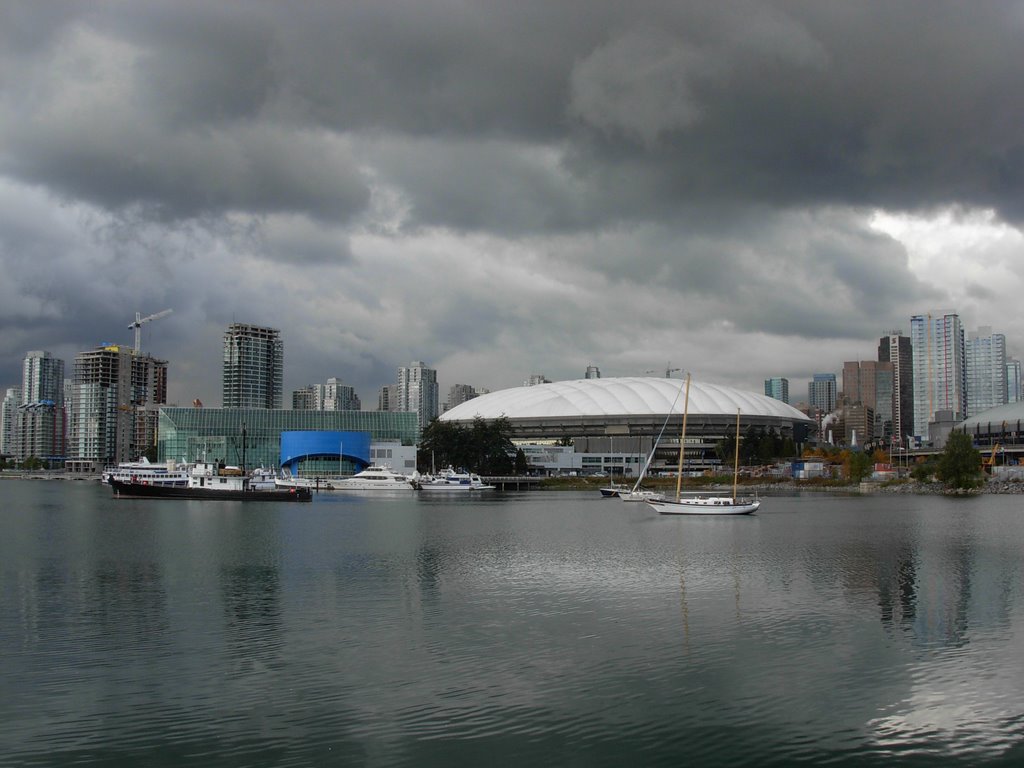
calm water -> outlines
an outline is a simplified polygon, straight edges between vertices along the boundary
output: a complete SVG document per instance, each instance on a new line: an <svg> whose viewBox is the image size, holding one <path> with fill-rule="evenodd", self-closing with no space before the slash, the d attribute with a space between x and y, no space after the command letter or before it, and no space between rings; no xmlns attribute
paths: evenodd
<svg viewBox="0 0 1024 768"><path fill-rule="evenodd" d="M375 499L323 494L307 505L116 500L98 483L5 480L0 485L0 760L3 766L640 765L1024 765L1024 600L1020 559L1024 546L1024 497L772 497L754 518L658 518L641 505L570 492L499 494L485 500Z"/></svg>

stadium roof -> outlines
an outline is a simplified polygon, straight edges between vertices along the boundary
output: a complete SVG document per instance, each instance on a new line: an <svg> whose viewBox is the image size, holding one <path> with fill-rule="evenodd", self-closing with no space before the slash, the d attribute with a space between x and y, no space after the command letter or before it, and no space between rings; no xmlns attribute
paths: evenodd
<svg viewBox="0 0 1024 768"><path fill-rule="evenodd" d="M666 416L670 414L682 414L684 407L684 380L669 378L629 377L565 381L503 390L483 395L458 405L441 415L441 421L466 422L478 416L486 420L506 417L510 420L637 417ZM756 416L793 422L811 422L807 416L781 401L764 395L698 381L691 381L688 408L689 416L735 416L738 410L747 417Z"/></svg>
<svg viewBox="0 0 1024 768"><path fill-rule="evenodd" d="M1001 428L1003 422L1014 424L1019 421L1024 421L1024 402L1014 402L986 410L962 422L958 427L970 431L978 427L986 428L991 425Z"/></svg>

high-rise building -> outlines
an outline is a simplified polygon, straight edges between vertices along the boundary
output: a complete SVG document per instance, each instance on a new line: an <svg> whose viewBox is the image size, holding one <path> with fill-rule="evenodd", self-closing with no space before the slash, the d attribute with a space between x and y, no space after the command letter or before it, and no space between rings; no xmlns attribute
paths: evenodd
<svg viewBox="0 0 1024 768"><path fill-rule="evenodd" d="M769 397L776 399L788 404L789 402L789 382L787 378L774 377L764 380L764 394Z"/></svg>
<svg viewBox="0 0 1024 768"><path fill-rule="evenodd" d="M340 411L345 410L361 410L361 403L353 387L342 384L340 379L331 376L325 384L310 385L299 390L294 391L292 395L292 410Z"/></svg>
<svg viewBox="0 0 1024 768"><path fill-rule="evenodd" d="M341 379L331 376L322 387L322 410L335 411L361 410L361 402L353 387L342 383Z"/></svg>
<svg viewBox="0 0 1024 768"><path fill-rule="evenodd" d="M824 414L828 414L834 411L836 407L837 389L836 375L832 373L819 373L814 375L808 387L808 404L812 410L816 410Z"/></svg>
<svg viewBox="0 0 1024 768"><path fill-rule="evenodd" d="M397 385L385 385L380 388L378 395L378 411L383 412L395 412L401 410L397 407L398 403L398 389Z"/></svg>
<svg viewBox="0 0 1024 768"><path fill-rule="evenodd" d="M1010 359L1007 362L1006 374L1007 384L1007 402L1019 402L1024 396L1024 390L1022 390L1022 372L1020 360Z"/></svg>
<svg viewBox="0 0 1024 768"><path fill-rule="evenodd" d="M15 431L18 407L22 404L22 391L20 387L9 387L0 405L0 454L7 456L15 456Z"/></svg>
<svg viewBox="0 0 1024 768"><path fill-rule="evenodd" d="M902 444L913 428L914 400L914 375L911 339L900 330L893 330L879 339L878 352L878 361L892 363L893 381L892 434Z"/></svg>
<svg viewBox="0 0 1024 768"><path fill-rule="evenodd" d="M283 386L283 343L277 329L233 322L224 334L223 351L222 403L224 408L253 408L278 409L282 408Z"/></svg>
<svg viewBox="0 0 1024 768"><path fill-rule="evenodd" d="M413 361L410 366L398 368L397 397L397 411L411 411L417 413L420 431L439 415L439 394L436 371L419 361Z"/></svg>
<svg viewBox="0 0 1024 768"><path fill-rule="evenodd" d="M29 351L23 361L22 398L15 421L14 454L20 462L32 457L42 460L49 466L62 466L65 455L65 433L63 380L64 376L64 361L53 357L49 351Z"/></svg>
<svg viewBox="0 0 1024 768"><path fill-rule="evenodd" d="M971 417L991 408L1006 404L1008 400L1006 370L1007 360L1005 335L993 332L990 326L982 326L976 331L969 332L965 343L966 417Z"/></svg>
<svg viewBox="0 0 1024 768"><path fill-rule="evenodd" d="M316 385L308 385L292 392L292 410L301 410L305 411L320 410L317 406L318 402Z"/></svg>
<svg viewBox="0 0 1024 768"><path fill-rule="evenodd" d="M888 362L866 361L858 362L844 362L843 373L843 396L847 404L852 406L861 405L871 412L862 418L870 416L871 422L868 429L861 427L858 433L861 446L873 439L889 441L894 433L893 413L894 393L894 378L893 365Z"/></svg>
<svg viewBox="0 0 1024 768"><path fill-rule="evenodd" d="M446 404L446 409L450 409L478 396L476 389L470 385L466 384L455 384L450 387L448 400Z"/></svg>
<svg viewBox="0 0 1024 768"><path fill-rule="evenodd" d="M913 316L911 320L911 340L914 376L914 406L913 435L928 440L929 425L938 410L950 412L954 421L963 420L966 409L966 386L964 352L964 332L959 315L955 311L938 310Z"/></svg>
<svg viewBox="0 0 1024 768"><path fill-rule="evenodd" d="M586 370L585 379L601 379L600 369L595 365L589 365Z"/></svg>
<svg viewBox="0 0 1024 768"><path fill-rule="evenodd" d="M136 459L132 455L135 420L132 381L133 375L132 348L124 346L110 345L79 353L74 361L72 406L66 466L74 472L100 472L105 466Z"/></svg>
<svg viewBox="0 0 1024 768"><path fill-rule="evenodd" d="M135 418L130 454L133 461L149 451L156 451L158 442L159 408L167 404L168 361L155 358L151 354L135 352L132 358L132 403Z"/></svg>

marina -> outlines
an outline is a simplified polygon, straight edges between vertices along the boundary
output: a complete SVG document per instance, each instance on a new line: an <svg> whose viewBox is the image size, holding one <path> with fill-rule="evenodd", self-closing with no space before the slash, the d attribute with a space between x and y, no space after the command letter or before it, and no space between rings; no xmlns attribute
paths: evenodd
<svg viewBox="0 0 1024 768"><path fill-rule="evenodd" d="M591 491L385 496L318 493L309 505L115 499L102 483L3 481L5 535L0 538L0 651L5 659L0 729L7 764L45 767L70 765L289 766L367 764L384 766L501 765L880 765L1006 766L1019 764L1024 746L1020 657L1024 613L1019 564L1024 535L1019 497L776 495L757 515L711 518L660 516L643 504L610 503Z"/></svg>

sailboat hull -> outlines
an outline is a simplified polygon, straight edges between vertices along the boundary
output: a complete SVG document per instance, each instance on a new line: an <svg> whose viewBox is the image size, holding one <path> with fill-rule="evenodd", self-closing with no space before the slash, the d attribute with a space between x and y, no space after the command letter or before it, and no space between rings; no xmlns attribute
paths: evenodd
<svg viewBox="0 0 1024 768"><path fill-rule="evenodd" d="M650 507L661 514L670 515L701 515L705 516L728 515L746 515L754 513L760 507L760 500L738 500L731 497L695 497L676 500L647 500Z"/></svg>

